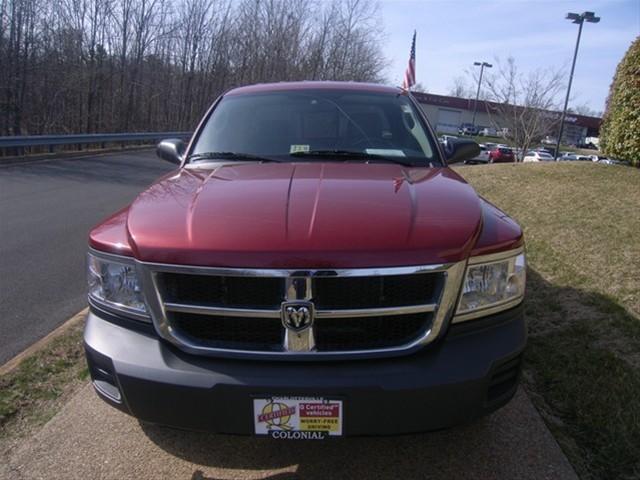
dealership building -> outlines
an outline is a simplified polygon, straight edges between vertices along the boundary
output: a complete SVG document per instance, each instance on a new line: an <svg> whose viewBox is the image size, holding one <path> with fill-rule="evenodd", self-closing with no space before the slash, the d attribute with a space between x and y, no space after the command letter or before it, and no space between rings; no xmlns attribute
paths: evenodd
<svg viewBox="0 0 640 480"><path fill-rule="evenodd" d="M475 100L427 93L411 92L420 104L431 124L439 133L446 133L457 134L459 127L463 124L472 124ZM576 144L583 143L587 137L598 137L601 122L600 118L568 113L565 118L565 124L563 136L563 143L570 144ZM488 112L495 111L494 102L478 101L475 124L480 128L503 128L495 114L492 115ZM562 112L548 111L549 122L558 123ZM552 137L553 132L549 132Z"/></svg>

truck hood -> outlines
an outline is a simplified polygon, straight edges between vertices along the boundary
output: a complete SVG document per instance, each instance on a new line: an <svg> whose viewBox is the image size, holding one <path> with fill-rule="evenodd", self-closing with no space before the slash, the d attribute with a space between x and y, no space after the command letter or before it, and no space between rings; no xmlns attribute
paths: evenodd
<svg viewBox="0 0 640 480"><path fill-rule="evenodd" d="M161 179L141 194L130 206L127 217L128 241L134 256L142 261L210 266L269 268L345 268L412 265L458 261L467 257L481 229L482 213L479 197L463 179L449 168L413 168L392 164L313 162L260 164L235 162L184 168Z"/></svg>

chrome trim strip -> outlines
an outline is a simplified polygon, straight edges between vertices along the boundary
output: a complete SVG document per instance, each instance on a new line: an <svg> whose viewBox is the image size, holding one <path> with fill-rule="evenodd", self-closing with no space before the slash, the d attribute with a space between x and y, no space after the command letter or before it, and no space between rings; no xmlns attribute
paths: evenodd
<svg viewBox="0 0 640 480"><path fill-rule="evenodd" d="M421 305L415 305L394 307L372 308L366 309L320 310L316 310L316 318L320 319L325 318L346 318L367 317L399 315L434 312L438 306L435 304L423 304Z"/></svg>
<svg viewBox="0 0 640 480"><path fill-rule="evenodd" d="M515 249L500 252L486 255L471 257L468 262L469 266L481 264L493 263L496 262L514 257L524 252L524 245Z"/></svg>
<svg viewBox="0 0 640 480"><path fill-rule="evenodd" d="M135 309L133 309L124 305L111 302L112 303L107 303L88 293L87 297L89 305L93 306L106 312L117 315L123 315L130 318L147 323L152 323L152 320L149 314L142 313Z"/></svg>
<svg viewBox="0 0 640 480"><path fill-rule="evenodd" d="M89 247L88 252L90 255L107 260L123 263L134 264L139 262L133 257L122 255L104 252Z"/></svg>
<svg viewBox="0 0 640 480"><path fill-rule="evenodd" d="M446 271L455 263L449 263L415 266L344 269L264 269L242 268L206 267L166 264L135 261L139 264L154 271L172 273L199 274L213 276L241 276L286 278L297 277L310 278L323 277L351 277L405 275Z"/></svg>
<svg viewBox="0 0 640 480"><path fill-rule="evenodd" d="M310 276L305 277L288 277L285 281L285 302L292 302L301 301L310 303L311 313L312 317L311 325L305 329L300 331L293 331L286 327L283 317L281 318L284 330L283 349L286 352L306 353L314 351L316 346L313 325L313 321L315 314L314 306L311 302L312 296L312 281ZM280 316L284 315L284 302L281 307Z"/></svg>
<svg viewBox="0 0 640 480"><path fill-rule="evenodd" d="M267 318L281 318L281 310L235 308L174 303L166 302L164 306L165 311L216 316ZM399 315L434 312L437 308L437 304L422 304L417 305L375 308L351 309L319 310L315 310L315 318L345 318L370 317L392 315Z"/></svg>
<svg viewBox="0 0 640 480"><path fill-rule="evenodd" d="M240 317L269 318L280 318L281 313L280 310L249 309L243 308L232 308L196 305L172 303L164 303L165 311L174 312L208 315L217 316Z"/></svg>
<svg viewBox="0 0 640 480"><path fill-rule="evenodd" d="M451 323L459 323L495 314L505 310L507 310L517 306L524 300L524 295L523 295L489 307L454 316Z"/></svg>

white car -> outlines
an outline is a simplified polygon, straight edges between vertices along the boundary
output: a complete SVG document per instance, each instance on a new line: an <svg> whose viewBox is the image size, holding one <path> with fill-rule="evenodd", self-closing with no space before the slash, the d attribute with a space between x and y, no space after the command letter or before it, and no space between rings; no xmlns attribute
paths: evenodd
<svg viewBox="0 0 640 480"><path fill-rule="evenodd" d="M485 164L490 163L490 159L489 150L484 144L479 144L480 149L480 153L475 157L469 160L465 161L465 164L477 164L481 163Z"/></svg>
<svg viewBox="0 0 640 480"><path fill-rule="evenodd" d="M527 163L547 161L554 161L554 158L549 153L538 151L530 151L523 157L523 163Z"/></svg>
<svg viewBox="0 0 640 480"><path fill-rule="evenodd" d="M591 158L587 156L578 154L571 152L565 152L559 157L559 161L592 161L592 158Z"/></svg>

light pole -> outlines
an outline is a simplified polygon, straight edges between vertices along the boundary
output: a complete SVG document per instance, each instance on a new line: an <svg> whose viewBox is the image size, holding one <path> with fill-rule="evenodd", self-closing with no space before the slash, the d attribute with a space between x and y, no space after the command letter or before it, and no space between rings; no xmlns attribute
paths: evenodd
<svg viewBox="0 0 640 480"><path fill-rule="evenodd" d="M474 66L481 66L481 69L478 84L477 92L475 101L473 114L472 123L475 128L475 124L477 109L477 107L481 85L483 75L483 71L485 67L492 68L492 65L486 62L474 62Z"/></svg>
<svg viewBox="0 0 640 480"><path fill-rule="evenodd" d="M564 123L567 109L577 56L584 21L591 23L597 23L600 21L600 17L595 16L594 12L588 12L588 11L581 14L573 13L569 13L566 15L566 19L570 20L574 23L579 25L578 34L575 47L572 65L567 90L564 106L561 117L559 133L556 144L554 159L557 161L564 128Z"/></svg>

